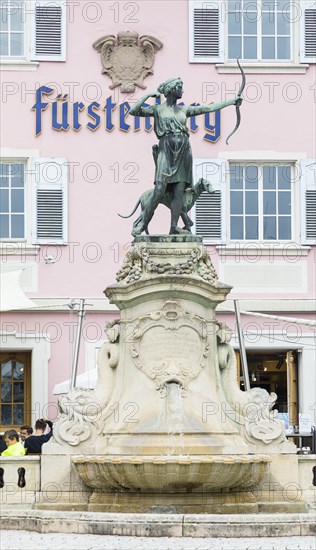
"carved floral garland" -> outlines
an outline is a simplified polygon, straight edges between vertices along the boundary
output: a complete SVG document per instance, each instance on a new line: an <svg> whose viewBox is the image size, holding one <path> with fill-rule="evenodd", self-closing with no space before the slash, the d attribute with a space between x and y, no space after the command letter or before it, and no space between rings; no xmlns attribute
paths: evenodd
<svg viewBox="0 0 316 550"><path fill-rule="evenodd" d="M122 267L118 272L116 277L118 282L124 280L125 284L130 284L140 279L146 268L148 273L153 273L161 275L185 275L198 274L201 278L215 286L218 286L218 277L210 259L207 253L198 248L191 249L190 258L184 262L180 262L176 264L172 264L167 262L157 262L151 259L147 248L141 247L134 247L126 256Z"/></svg>

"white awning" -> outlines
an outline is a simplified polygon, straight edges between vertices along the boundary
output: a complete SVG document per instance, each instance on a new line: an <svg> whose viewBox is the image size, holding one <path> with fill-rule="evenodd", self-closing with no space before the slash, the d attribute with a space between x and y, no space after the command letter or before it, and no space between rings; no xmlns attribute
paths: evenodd
<svg viewBox="0 0 316 550"><path fill-rule="evenodd" d="M97 379L97 368L87 371L77 376L76 383L76 388L85 388L90 389L88 388L94 389L96 385ZM69 379L55 385L53 389L53 394L55 395L64 394L68 392L70 387L70 379Z"/></svg>
<svg viewBox="0 0 316 550"><path fill-rule="evenodd" d="M20 285L20 277L23 269L19 269L11 271L1 272L0 285L0 311L4 312L7 311L23 310L37 307L35 303L25 295Z"/></svg>
<svg viewBox="0 0 316 550"><path fill-rule="evenodd" d="M245 311L241 310L239 314L245 315L265 318L269 318L282 321L289 322L287 323L301 324L309 326L316 326L316 321L301 318L293 317L289 317L272 314L261 313L253 311ZM227 313L235 313L234 310L223 307L220 312Z"/></svg>

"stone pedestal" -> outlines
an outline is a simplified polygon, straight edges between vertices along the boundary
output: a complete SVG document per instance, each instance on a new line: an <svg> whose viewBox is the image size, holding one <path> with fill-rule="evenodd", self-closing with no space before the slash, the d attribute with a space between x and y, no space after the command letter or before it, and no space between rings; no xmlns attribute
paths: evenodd
<svg viewBox="0 0 316 550"><path fill-rule="evenodd" d="M170 455L179 454L202 455L244 453L248 451L247 446L241 439L237 429L228 418L222 423L221 416L221 404L224 396L220 390L220 378L217 349L217 336L219 329L215 316L215 309L226 297L231 288L220 283L209 259L198 239L177 237L177 242L145 242L139 237L118 275L118 283L107 288L105 292L109 299L121 309L121 315L119 323L117 379L114 385L110 408L117 408L116 413L107 418L104 425L105 438L98 440L95 451L99 454L134 454L141 449L141 454Z"/></svg>
<svg viewBox="0 0 316 550"><path fill-rule="evenodd" d="M154 505L163 506L164 500L178 511L192 510L203 511L198 501L211 494L215 496L203 510L210 511L216 507L224 491L233 491L234 495L249 493L250 489L268 484L263 494L269 495L275 467L269 468L271 457L295 452L295 446L286 440L283 423L277 419L273 407L277 396L257 387L247 392L240 390L237 381L235 354L229 343L230 331L226 325L218 322L215 313L217 305L225 300L231 288L220 282L200 237L180 236L136 237L117 276L117 283L106 288L105 295L120 309L120 317L106 325L107 342L101 347L98 358L98 382L95 390L76 389L59 400L60 415L54 429L55 441L46 445L44 452L72 454L72 466L86 486L93 490L87 508L111 511L133 505L133 494L140 498L139 510L150 511ZM178 495L186 495L184 505L180 504ZM244 508L254 507L252 502ZM227 509L231 510L230 500Z"/></svg>

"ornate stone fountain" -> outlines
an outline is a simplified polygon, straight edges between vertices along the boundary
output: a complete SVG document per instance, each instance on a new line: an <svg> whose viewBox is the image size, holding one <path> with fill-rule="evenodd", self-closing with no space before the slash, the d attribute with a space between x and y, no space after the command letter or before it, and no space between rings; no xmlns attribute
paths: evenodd
<svg viewBox="0 0 316 550"><path fill-rule="evenodd" d="M272 410L277 396L259 388L241 392L238 385L234 349L229 345L230 329L215 318L215 307L225 300L231 288L219 281L210 259L198 236L136 237L117 276L117 283L107 288L104 292L120 311L120 318L106 325L107 341L100 350L98 358L98 381L95 390L75 389L59 400L60 415L54 429L55 442L46 446L46 452L56 454L71 453L73 466L86 486L93 490L87 509L96 510L146 511L169 508L173 511L214 511L224 492L235 495L247 493L268 478L272 454L295 452L294 446L286 441L283 423L276 418L277 411ZM204 500L207 496L212 499L212 505Z"/></svg>
<svg viewBox="0 0 316 550"><path fill-rule="evenodd" d="M95 390L74 389L59 400L60 414L54 429L55 442L46 445L44 453L55 455L55 463L68 469L70 482L80 479L85 484L79 488L86 496L84 508L89 510L141 512L156 511L188 512L259 511L264 501L269 508L272 493L274 499L285 500L283 489L287 478L294 482L298 478L296 448L286 440L284 426L276 417L277 411L273 409L277 396L259 388L241 392L238 385L234 350L229 343L230 329L215 319L215 308L228 297L230 287L220 282L200 238L190 234L191 221L188 212L202 191L213 192L210 182L201 179L193 186L192 156L186 123L188 117L214 111L233 105L239 110L245 80L243 71L243 83L236 98L222 103L187 107L176 103L182 97L183 87L181 79L171 78L159 86L157 91L147 94L133 105L130 114L137 116L152 116L155 120L154 128L159 142L153 149L155 164L155 187L142 195L133 211L140 205L141 213L134 223L132 233L135 239L117 276L117 282L105 290L106 297L120 309L120 317L106 326L107 341L100 350L98 358L98 381ZM170 236L143 236L159 202L171 209ZM167 102L144 107L144 102L161 94L165 95ZM184 223L184 230L177 225L180 215ZM60 457L71 455L71 464ZM60 476L60 482L65 484L65 477Z"/></svg>

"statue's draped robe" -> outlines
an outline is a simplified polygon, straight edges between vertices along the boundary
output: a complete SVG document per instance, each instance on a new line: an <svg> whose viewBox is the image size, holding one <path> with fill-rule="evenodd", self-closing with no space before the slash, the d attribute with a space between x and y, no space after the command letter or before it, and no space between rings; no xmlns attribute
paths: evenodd
<svg viewBox="0 0 316 550"><path fill-rule="evenodd" d="M185 182L187 186L193 186L192 163L192 153L189 141L189 131L186 125L187 117L187 107L176 105L171 107L164 103L161 105L155 105L140 109L143 116L154 116L154 129L159 141L158 149L155 160L156 165L155 178L155 183L165 181L169 184L180 182Z"/></svg>

